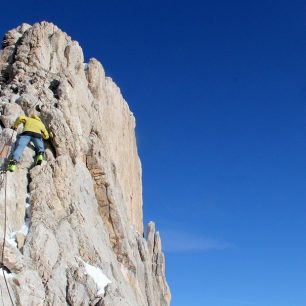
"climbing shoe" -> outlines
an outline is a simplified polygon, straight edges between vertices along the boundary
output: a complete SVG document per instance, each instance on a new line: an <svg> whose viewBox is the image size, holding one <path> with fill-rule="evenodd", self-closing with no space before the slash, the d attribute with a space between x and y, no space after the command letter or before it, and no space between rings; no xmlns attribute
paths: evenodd
<svg viewBox="0 0 306 306"><path fill-rule="evenodd" d="M17 169L16 168L17 161L12 159L11 161L10 159L7 170L11 172L13 172Z"/></svg>
<svg viewBox="0 0 306 306"><path fill-rule="evenodd" d="M41 164L44 159L44 153L43 152L39 152L37 156L36 163L36 165L41 165Z"/></svg>

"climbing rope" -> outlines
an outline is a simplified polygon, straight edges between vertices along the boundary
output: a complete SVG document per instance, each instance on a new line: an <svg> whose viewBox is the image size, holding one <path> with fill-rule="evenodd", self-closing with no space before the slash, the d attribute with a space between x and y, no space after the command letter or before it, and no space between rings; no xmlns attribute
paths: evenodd
<svg viewBox="0 0 306 306"><path fill-rule="evenodd" d="M8 143L5 143L0 151L0 156L3 156L4 151L6 147L10 148L11 146L14 133L15 132L13 132L11 137L9 141L9 145L6 144ZM0 170L0 192L3 186L5 173L6 173L6 168ZM5 155L4 160L7 159L8 159L9 153L6 153L6 157ZM9 149L6 151L9 152Z"/></svg>
<svg viewBox="0 0 306 306"><path fill-rule="evenodd" d="M5 306L4 303L3 292L1 286L0 287L1 297L2 301L2 305Z"/></svg>
<svg viewBox="0 0 306 306"><path fill-rule="evenodd" d="M6 192L7 190L7 176L5 173L5 211L4 228L4 235L3 240L2 253L1 257L2 257L1 261L3 266L4 253L4 249L6 240L6 236L7 218L7 200L6 202L7 196ZM12 298L7 281L4 269L2 267L2 272L5 282L6 286L11 302L13 306L15 306L15 305Z"/></svg>
<svg viewBox="0 0 306 306"><path fill-rule="evenodd" d="M1 177L2 182L4 179L4 227L4 231L2 249L1 260L2 268L2 272L5 283L12 305L15 306L9 288L4 269L4 263L3 265L4 257L4 251L6 240L7 220L7 172L6 170L2 170ZM13 131L8 144L9 148L11 148L14 134L14 131ZM8 159L10 152L10 150L7 151L6 159ZM3 152L4 148L7 145L5 144L2 149L1 152ZM0 191L2 187L2 183L0 186ZM2 297L2 302L3 300L3 295ZM2 290L1 288L1 292L2 294Z"/></svg>

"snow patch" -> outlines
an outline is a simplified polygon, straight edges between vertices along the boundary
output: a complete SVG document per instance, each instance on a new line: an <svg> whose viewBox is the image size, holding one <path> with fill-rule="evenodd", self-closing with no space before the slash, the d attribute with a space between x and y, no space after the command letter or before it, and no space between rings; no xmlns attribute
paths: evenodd
<svg viewBox="0 0 306 306"><path fill-rule="evenodd" d="M29 222L26 221L23 225L20 231L22 233L26 236L28 234L29 228Z"/></svg>
<svg viewBox="0 0 306 306"><path fill-rule="evenodd" d="M16 234L19 233L25 235L23 236L27 236L29 230L31 214L31 206L30 197L29 193L26 194L25 203L25 212L24 223L21 228L21 229L15 232L11 232L9 238L6 238L6 239L9 243L15 247L17 247L16 238Z"/></svg>
<svg viewBox="0 0 306 306"><path fill-rule="evenodd" d="M85 262L84 261L85 268L88 275L93 279L96 284L98 293L96 294L100 295L104 295L105 289L106 286L111 282L104 273L103 273L101 269L93 266Z"/></svg>
<svg viewBox="0 0 306 306"><path fill-rule="evenodd" d="M16 237L15 239L16 235L14 231L12 234L11 232L11 237L9 238L4 239L8 242L8 243L17 248Z"/></svg>
<svg viewBox="0 0 306 306"><path fill-rule="evenodd" d="M6 278L11 278L15 276L15 274L13 273L8 273L4 270L1 268L0 269L0 276L4 277L3 276L3 271L4 273Z"/></svg>

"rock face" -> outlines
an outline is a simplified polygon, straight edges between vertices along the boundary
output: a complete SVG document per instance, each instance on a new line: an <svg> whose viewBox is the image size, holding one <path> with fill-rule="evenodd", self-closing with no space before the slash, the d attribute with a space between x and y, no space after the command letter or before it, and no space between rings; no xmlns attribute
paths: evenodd
<svg viewBox="0 0 306 306"><path fill-rule="evenodd" d="M116 84L107 76L98 60L92 59L85 65L80 45L51 23L43 22L32 25L23 24L5 35L0 53L0 133L0 154L2 169L6 167L11 142L15 143L16 133L10 128L18 115L36 113L46 125L51 137L46 143L46 161L40 166L34 166L35 149L30 145L26 148L15 173L1 173L0 213L2 217L0 221L0 244L2 249L6 205L6 240L2 265L4 269L14 304L23 306L46 305L69 305L132 306L136 305L165 306L170 304L170 293L165 278L165 263L159 235L153 223L149 223L146 239L143 234L141 166L137 151L135 136L135 119ZM4 305L11 304L1 271L0 282Z"/></svg>

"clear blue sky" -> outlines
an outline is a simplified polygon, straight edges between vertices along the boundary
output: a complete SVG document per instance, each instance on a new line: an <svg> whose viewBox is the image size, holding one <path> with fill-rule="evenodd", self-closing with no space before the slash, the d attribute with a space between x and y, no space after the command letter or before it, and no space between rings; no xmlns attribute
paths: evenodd
<svg viewBox="0 0 306 306"><path fill-rule="evenodd" d="M81 44L86 58L95 57L101 61L107 73L120 87L137 119L137 138L143 166L144 198L144 221L155 220L162 236L166 254L167 276L173 297L172 306L306 306L306 128L306 4L303 0L212 1L179 0L81 1L2 1L0 26L2 33L22 22L32 23L43 20L53 21Z"/></svg>

